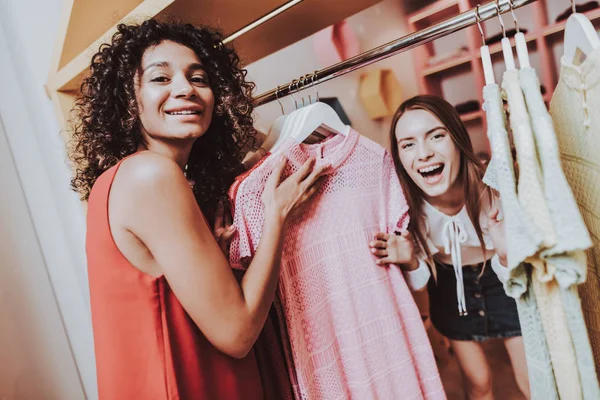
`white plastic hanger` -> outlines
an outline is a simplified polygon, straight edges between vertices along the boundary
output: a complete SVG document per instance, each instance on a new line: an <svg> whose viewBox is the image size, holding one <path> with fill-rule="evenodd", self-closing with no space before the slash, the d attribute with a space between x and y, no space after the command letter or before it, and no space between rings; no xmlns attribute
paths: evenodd
<svg viewBox="0 0 600 400"><path fill-rule="evenodd" d="M273 148L272 153L283 152L283 142L294 143L301 143L307 140L316 132L322 133L324 137L330 134L338 134L347 135L347 128L333 108L326 104L318 101L318 91L317 93L317 101L314 103L295 111L287 118L282 131L285 132L285 139L277 142L282 144ZM313 86L314 84L314 73L313 75Z"/></svg>
<svg viewBox="0 0 600 400"><path fill-rule="evenodd" d="M499 4L499 0L495 0L496 10L497 8L497 14L502 30L503 37L501 41L503 56L505 63L507 72L508 71L516 69L515 64L514 56L509 38L506 37L506 32L504 23L501 14Z"/></svg>
<svg viewBox="0 0 600 400"><path fill-rule="evenodd" d="M269 131L261 147L267 151L271 150L278 141L281 136L281 134L285 120L287 119L283 106L278 96L279 90L279 86L277 86L275 93L276 100L279 104L281 109L282 115L276 118Z"/></svg>
<svg viewBox="0 0 600 400"><path fill-rule="evenodd" d="M487 85L495 84L495 80L491 57L490 53L489 48L485 43L485 38L483 30L481 24L481 18L479 13L479 9L480 5L478 4L476 8L476 12L477 24L481 35L482 41L482 45L480 48L481 60L482 60L485 83Z"/></svg>
<svg viewBox="0 0 600 400"><path fill-rule="evenodd" d="M346 125L343 123L334 109L325 103L318 102L311 105L305 109L303 114L296 123L297 127L294 132L292 138L298 143L303 142L319 128L321 127L332 133L346 135Z"/></svg>
<svg viewBox="0 0 600 400"><path fill-rule="evenodd" d="M280 116L275 122L272 128L276 130L278 129L279 134L274 144L271 149L271 153L275 153L279 149L281 148L282 143L286 142L288 138L290 138L294 126L293 122L297 119L300 111L298 108L298 103L296 99L293 94L293 89L294 83L297 87L299 81L293 80L288 89L290 95L294 101L295 106L295 110L286 116Z"/></svg>
<svg viewBox="0 0 600 400"><path fill-rule="evenodd" d="M600 47L600 40L592 23L582 13L576 13L575 2L571 0L573 14L567 20L565 29L564 50L563 56L566 61L572 64L576 63L579 53L583 53L586 57L594 50Z"/></svg>
<svg viewBox="0 0 600 400"><path fill-rule="evenodd" d="M514 12L514 5L512 0L508 0L509 5L512 17L515 25L516 33L514 36L515 40L518 60L520 69L527 68L531 68L530 61L527 46L526 40L524 34L520 31L518 23L516 16Z"/></svg>

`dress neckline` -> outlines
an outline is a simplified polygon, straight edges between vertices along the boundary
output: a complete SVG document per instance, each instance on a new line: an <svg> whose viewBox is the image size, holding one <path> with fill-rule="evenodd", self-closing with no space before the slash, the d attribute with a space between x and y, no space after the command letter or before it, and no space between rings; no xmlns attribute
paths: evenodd
<svg viewBox="0 0 600 400"><path fill-rule="evenodd" d="M307 144L301 143L290 148L286 153L287 159L296 167L300 167L310 156L315 157L317 166L326 163L331 165L331 170L334 170L343 164L350 155L356 146L359 140L360 134L347 126L347 134L337 134L320 143L312 144Z"/></svg>

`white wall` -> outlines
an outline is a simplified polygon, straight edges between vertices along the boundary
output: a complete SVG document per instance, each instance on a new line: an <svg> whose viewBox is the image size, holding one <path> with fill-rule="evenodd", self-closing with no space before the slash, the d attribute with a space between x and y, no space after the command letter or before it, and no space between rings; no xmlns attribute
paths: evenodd
<svg viewBox="0 0 600 400"><path fill-rule="evenodd" d="M29 399L62 400L84 398L82 387L66 333L49 278L44 259L10 149L0 119L0 185L2 192L0 207L0 361L0 399L6 400Z"/></svg>
<svg viewBox="0 0 600 400"><path fill-rule="evenodd" d="M84 249L85 228L83 212L76 195L68 189L70 173L65 163L64 149L52 104L45 94L44 87L47 78L62 5L62 0L0 0L0 114L18 175L20 179L25 202L30 212L30 218L38 238L19 230L13 230L6 234L13 239L33 248L39 245L47 273L44 279L49 277L62 317L71 348L86 395L90 399L96 398L95 366ZM41 268L38 262L31 264L15 255L15 262L28 273L37 275ZM2 204L14 195L13 189L2 187ZM67 370L71 368L64 359L55 359L54 368ZM67 400L83 398L81 394L67 397L56 397ZM13 307L12 303L3 303L3 306ZM78 377L77 384L81 385ZM41 324L43 320L35 322Z"/></svg>

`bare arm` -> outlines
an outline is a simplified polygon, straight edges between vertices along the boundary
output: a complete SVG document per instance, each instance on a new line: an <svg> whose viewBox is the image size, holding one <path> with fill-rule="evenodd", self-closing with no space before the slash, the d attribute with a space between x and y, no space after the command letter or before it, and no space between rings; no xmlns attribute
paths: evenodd
<svg viewBox="0 0 600 400"><path fill-rule="evenodd" d="M220 350L234 357L243 357L250 350L263 326L273 299L279 274L279 263L285 221L290 212L304 203L317 189L315 184L323 169L313 170L313 163L308 163L299 171L279 184L281 173L286 161L279 161L267 184L263 198L267 211L261 242L240 286L237 282L226 259L214 238L179 167L171 160L156 154L146 153L127 160L123 164L121 188L127 191L127 196L123 196L124 208L129 211L123 218L123 226L138 238L148 249L184 308L210 342Z"/></svg>

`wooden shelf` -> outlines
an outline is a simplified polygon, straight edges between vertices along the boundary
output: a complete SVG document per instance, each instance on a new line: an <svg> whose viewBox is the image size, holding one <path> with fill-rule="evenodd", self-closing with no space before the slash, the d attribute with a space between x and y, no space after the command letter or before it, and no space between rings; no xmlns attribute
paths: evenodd
<svg viewBox="0 0 600 400"><path fill-rule="evenodd" d="M460 117L463 122L467 122L479 120L483 120L484 115L484 111L482 110L477 110L479 111L474 111L469 113L461 114L460 113Z"/></svg>
<svg viewBox="0 0 600 400"><path fill-rule="evenodd" d="M502 52L502 46L501 42L497 42L492 45L489 46L490 53L491 55ZM537 39L538 35L537 35L533 33L529 33L524 36L526 37L525 38L527 43L534 41ZM510 38L511 47L516 47L515 43L514 36ZM477 58L481 58L481 55L479 51L475 54L477 54Z"/></svg>
<svg viewBox="0 0 600 400"><path fill-rule="evenodd" d="M542 35L545 37L553 35L564 31L567 19L551 25L544 29ZM583 14L591 21L594 21L600 19L600 9L594 9Z"/></svg>
<svg viewBox="0 0 600 400"><path fill-rule="evenodd" d="M409 17L408 20L409 24L426 24L435 21L439 21L447 18L456 15L458 10L458 0L440 0L426 7Z"/></svg>
<svg viewBox="0 0 600 400"><path fill-rule="evenodd" d="M471 60L475 58L481 58L480 52L476 50L475 55L471 54L467 54L463 56L457 57L433 66L427 68L422 71L422 76L428 76L444 72L462 65L470 63ZM490 46L490 54L492 55L498 53L502 51L501 43L495 43ZM527 42L535 41L537 39L537 35L533 34L526 34L525 37ZM515 48L515 43L514 38L511 38L511 46Z"/></svg>
<svg viewBox="0 0 600 400"><path fill-rule="evenodd" d="M468 64L471 60L473 58L471 54L467 54L465 55L453 58L441 63L434 65L423 70L422 73L423 76L427 76L446 71L455 68L464 64Z"/></svg>
<svg viewBox="0 0 600 400"><path fill-rule="evenodd" d="M77 91L88 68L91 57L98 49L101 44L107 42L116 31L118 23L138 23L150 17L183 20L217 26L227 35L235 32L278 7L285 4L288 0L262 0L251 4L243 1L195 0L109 0L102 2L102 10L118 10L113 13L98 10L94 2L67 0L70 10L66 19L68 25L64 32L64 37L55 51L59 54L56 71L52 71L47 86L50 91ZM340 2L333 2L326 0L305 0L281 14L239 37L233 42L245 65L273 53L318 31L377 3L380 0L351 0Z"/></svg>

